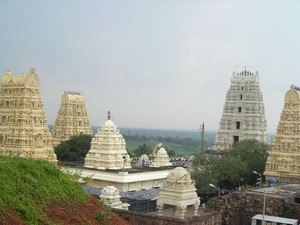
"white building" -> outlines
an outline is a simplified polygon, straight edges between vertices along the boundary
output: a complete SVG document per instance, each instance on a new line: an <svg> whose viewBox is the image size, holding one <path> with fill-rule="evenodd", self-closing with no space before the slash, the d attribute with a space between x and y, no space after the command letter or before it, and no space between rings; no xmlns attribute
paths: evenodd
<svg viewBox="0 0 300 225"><path fill-rule="evenodd" d="M245 139L255 139L262 142L269 143L269 140L267 132L267 125L265 116L265 112L262 93L260 89L258 72L254 73L246 70L239 72L234 72L231 81L229 90L227 91L225 103L223 109L223 113L220 122L220 126L214 144L211 149L213 151L222 151L231 147L234 142Z"/></svg>

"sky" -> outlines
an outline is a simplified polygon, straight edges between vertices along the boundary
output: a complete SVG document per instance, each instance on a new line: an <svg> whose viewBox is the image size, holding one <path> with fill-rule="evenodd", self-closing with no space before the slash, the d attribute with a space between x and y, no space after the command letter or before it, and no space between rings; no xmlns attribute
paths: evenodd
<svg viewBox="0 0 300 225"><path fill-rule="evenodd" d="M115 123L120 127L190 130L198 130L200 124L204 121L207 130L213 131L218 129L232 73L240 70L245 66L259 73L261 90L263 94L268 128L268 132L275 132L283 108L284 96L291 84L300 85L300 1L264 0L133 0L90 0L16 1L0 0L0 74L3 75L7 69L11 68L13 74L28 73L31 66L35 68L40 80L41 94L49 124L54 124L60 105L61 97L64 91L82 91L85 97L90 123L94 126L100 126L106 119L106 111L111 110Z"/></svg>

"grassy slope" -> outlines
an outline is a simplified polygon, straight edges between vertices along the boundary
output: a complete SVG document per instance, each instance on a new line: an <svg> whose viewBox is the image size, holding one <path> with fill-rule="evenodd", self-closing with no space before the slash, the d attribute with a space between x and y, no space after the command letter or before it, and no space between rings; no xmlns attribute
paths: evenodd
<svg viewBox="0 0 300 225"><path fill-rule="evenodd" d="M0 157L0 222L8 218L13 214L17 214L17 217L28 224L57 224L57 219L54 218L55 223L52 222L53 220L49 218L48 211L54 207L57 209L56 205L64 205L64 208L60 207L59 210L64 212L65 217L69 217L75 212L70 212L73 207L72 204L83 204L81 207L83 208L88 205L90 198L77 183L75 183L72 177L61 172L58 166L45 161L25 159L16 157L12 158L4 157ZM99 204L98 211L104 208L102 204ZM85 224L102 224L101 223L94 223L82 223ZM93 208L97 209L97 205ZM80 224L79 222L73 224ZM11 222L7 222L9 225Z"/></svg>

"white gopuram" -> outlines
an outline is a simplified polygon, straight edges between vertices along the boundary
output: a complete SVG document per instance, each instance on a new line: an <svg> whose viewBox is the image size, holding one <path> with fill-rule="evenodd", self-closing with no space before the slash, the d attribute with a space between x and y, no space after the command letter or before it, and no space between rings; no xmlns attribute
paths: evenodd
<svg viewBox="0 0 300 225"><path fill-rule="evenodd" d="M176 167L174 170L170 171L162 187L157 201L158 211L158 216L163 216L163 211L164 205L170 205L174 207L174 217L180 219L184 219L186 211L188 206L193 206L193 215L197 216L198 210L200 203L200 199L197 195L195 185L188 171L181 167Z"/></svg>
<svg viewBox="0 0 300 225"><path fill-rule="evenodd" d="M82 93L80 92L69 91L65 91L63 95L61 100L61 104L56 121L54 127L52 131L53 143L56 147L61 142L69 139L70 137L82 134L87 134L92 135L92 132L87 113L85 105L85 99Z"/></svg>
<svg viewBox="0 0 300 225"><path fill-rule="evenodd" d="M105 186L101 192L100 196L99 196L103 203L112 208L127 210L128 210L129 207L131 205L127 203L122 203L121 199L120 201L121 195L120 197L119 191L116 187L112 186Z"/></svg>
<svg viewBox="0 0 300 225"><path fill-rule="evenodd" d="M211 149L212 151L219 152L229 149L232 145L234 143L244 139L255 139L261 142L269 143L269 140L267 132L267 125L265 116L265 112L262 93L260 89L258 72L254 73L246 70L239 72L234 72L231 81L230 87L227 93L219 128L214 144Z"/></svg>
<svg viewBox="0 0 300 225"><path fill-rule="evenodd" d="M108 110L108 119L101 128L99 128L97 133L92 140L91 144L91 148L87 154L85 160L84 167L90 168L103 169L116 169L131 168L131 160L126 150L126 145L125 140L117 127L113 122L111 118L110 112Z"/></svg>
<svg viewBox="0 0 300 225"><path fill-rule="evenodd" d="M159 167L170 166L173 164L169 162L171 161L170 160L166 150L161 146L160 145L160 149L157 151L153 153L154 159L154 160L150 165L150 167Z"/></svg>
<svg viewBox="0 0 300 225"><path fill-rule="evenodd" d="M264 175L268 178L272 177L276 178L282 182L291 182L300 183L300 116L300 88L293 85L291 85L285 96L284 106L277 129L276 135L271 148L266 164L266 169Z"/></svg>
<svg viewBox="0 0 300 225"><path fill-rule="evenodd" d="M52 137L49 131L43 103L40 95L39 78L32 67L27 75L12 75L10 70L8 70L1 80L0 103L0 155L9 156L16 156L47 160L51 162L58 162L52 146Z"/></svg>

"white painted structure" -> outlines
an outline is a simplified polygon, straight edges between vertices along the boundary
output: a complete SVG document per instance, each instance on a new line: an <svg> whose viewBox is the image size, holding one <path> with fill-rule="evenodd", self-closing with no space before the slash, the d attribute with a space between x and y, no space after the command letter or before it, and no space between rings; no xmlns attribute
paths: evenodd
<svg viewBox="0 0 300 225"><path fill-rule="evenodd" d="M164 150L166 149L162 147L155 153L157 154L153 154L154 158L154 160L150 165L150 167L159 167L170 166L173 164L169 162L171 161L170 160L166 150Z"/></svg>
<svg viewBox="0 0 300 225"><path fill-rule="evenodd" d="M186 210L188 206L193 206L193 215L197 216L198 210L200 203L200 199L197 195L195 185L191 177L189 172L182 167L177 167L170 172L166 179L162 187L157 201L158 211L158 216L163 216L163 211L164 205L172 205L174 208L175 218L184 219Z"/></svg>
<svg viewBox="0 0 300 225"><path fill-rule="evenodd" d="M106 186L115 186L120 192L135 191L148 190L152 188L159 188L163 183L162 181L166 178L170 170L147 171L130 173L126 172L117 172L101 170L91 169L86 169L70 168L65 167L62 170L68 173L73 174L77 174L85 181L87 186L94 187L98 187L102 188Z"/></svg>
<svg viewBox="0 0 300 225"><path fill-rule="evenodd" d="M270 216L266 215L258 214L253 217L252 216L252 220L251 225L256 225L260 224L264 225L296 225L298 224L298 220L294 219L285 218L281 217ZM263 219L265 223L263 224L262 223Z"/></svg>
<svg viewBox="0 0 300 225"><path fill-rule="evenodd" d="M108 110L108 120L99 128L97 133L92 140L91 144L91 148L87 154L85 160L84 167L90 168L101 169L117 169L115 170L126 168L131 168L131 161L130 157L127 153L125 140L117 127L110 118L110 113Z"/></svg>
<svg viewBox="0 0 300 225"><path fill-rule="evenodd" d="M121 198L119 190L116 187L112 186L105 186L101 192L100 196L99 196L103 203L107 205L112 208L127 210L130 205L127 203L122 203L120 199Z"/></svg>
<svg viewBox="0 0 300 225"><path fill-rule="evenodd" d="M258 72L254 73L246 70L239 72L234 72L231 81L230 87L227 93L219 128L214 144L211 149L214 152L226 150L231 147L234 142L245 139L255 139L262 142L269 143L269 140L267 132L267 126L262 92L260 90Z"/></svg>

